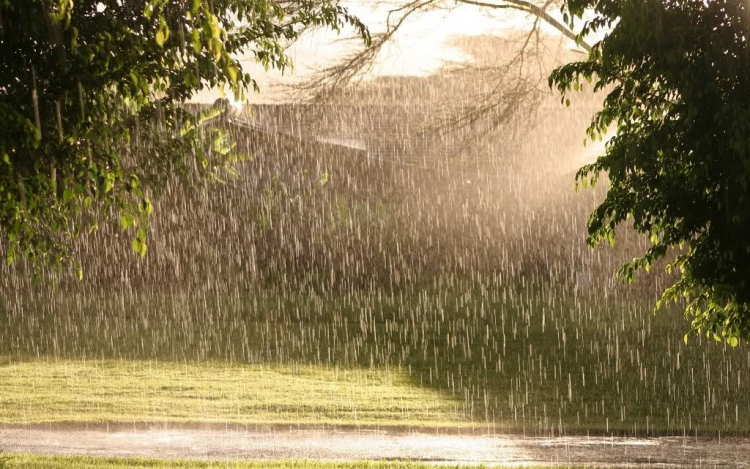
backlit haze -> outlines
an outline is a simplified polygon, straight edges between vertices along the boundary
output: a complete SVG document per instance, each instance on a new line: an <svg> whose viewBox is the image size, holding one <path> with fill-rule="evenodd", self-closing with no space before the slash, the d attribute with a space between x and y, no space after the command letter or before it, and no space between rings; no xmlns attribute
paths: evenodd
<svg viewBox="0 0 750 469"><path fill-rule="evenodd" d="M513 10L493 10L463 4L450 9L422 12L410 16L399 31L383 50L373 68L364 79L382 76L429 76L448 64L472 63L473 58L453 44L451 40L463 36L475 36L488 35L501 36L520 30L527 30L534 22L534 16ZM289 101L289 94L286 89L277 86L303 80L312 72L326 67L345 56L348 49L362 46L358 39L351 39L352 29L344 29L339 33L327 30L310 31L288 49L293 61L295 70L287 70L283 75L275 70L267 72L249 56L243 59L243 64L258 82L262 93L251 93L245 98L248 103L265 103ZM347 7L367 25L372 33L383 31L388 13L395 6L381 2L360 2L346 2ZM211 103L221 95L217 90L205 90L194 97L192 102ZM560 36L554 28L541 24L540 29L544 34L553 37ZM549 12L556 15L556 8Z"/></svg>

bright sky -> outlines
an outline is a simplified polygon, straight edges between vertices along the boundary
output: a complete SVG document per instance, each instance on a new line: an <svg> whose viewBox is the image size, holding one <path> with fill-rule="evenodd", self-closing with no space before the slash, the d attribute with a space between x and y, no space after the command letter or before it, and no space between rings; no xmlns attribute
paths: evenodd
<svg viewBox="0 0 750 469"><path fill-rule="evenodd" d="M459 36L496 34L501 35L509 30L529 28L534 19L523 13L512 10L495 10L465 5L448 10L433 11L411 16L403 26L396 38L383 52L373 71L373 76L384 75L401 75L424 76L435 72L447 61L470 61L471 57L448 45L450 39ZM277 72L267 73L249 58L243 64L250 73L254 73L262 89L268 89L273 83L300 79L311 71L321 68L344 55L348 45L340 40L349 36L352 31L343 31L339 36L335 32L319 30L305 35L289 51L295 64L295 70L283 77ZM389 7L379 2L360 0L346 3L350 10L366 23L372 32L383 31ZM211 102L220 95L215 91L199 93L192 101ZM269 92L250 96L249 102L267 102L272 99Z"/></svg>

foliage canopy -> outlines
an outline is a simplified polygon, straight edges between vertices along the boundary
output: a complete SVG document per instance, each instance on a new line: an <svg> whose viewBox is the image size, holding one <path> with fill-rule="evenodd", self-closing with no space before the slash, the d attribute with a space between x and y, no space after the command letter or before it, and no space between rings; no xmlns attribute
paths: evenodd
<svg viewBox="0 0 750 469"><path fill-rule="evenodd" d="M580 90L593 81L594 90L608 91L603 107L594 117L588 132L590 139L601 138L614 126L614 136L607 142L605 154L578 172L579 181L594 184L603 172L611 184L605 199L589 217L589 242L593 246L604 240L614 241L615 227L630 219L636 230L649 236L653 245L642 256L623 266L619 275L631 281L639 269L647 270L659 260L668 257L667 271L679 271L678 281L664 292L661 301L686 301L686 313L692 317L692 330L736 345L739 337L750 337L750 150L750 7L741 0L567 0L562 10L571 28L574 20L587 16L578 39L604 32L603 38L594 44L586 60L563 65L550 75L550 85L560 90L564 101L571 90Z"/></svg>
<svg viewBox="0 0 750 469"><path fill-rule="evenodd" d="M365 26L334 0L288 1L229 0L0 0L0 116L4 127L0 135L0 224L9 264L22 255L31 261L38 271L46 266L60 267L73 258L73 240L85 229L95 229L98 222L118 215L123 230L134 230L133 249L143 256L147 250L147 219L153 208L149 199L169 176L192 174L208 176L229 168L238 157L223 133L201 129L199 116L188 113L178 105L205 87L229 87L239 101L249 91L258 88L254 78L244 71L238 56L249 54L266 68L285 69L292 64L284 51L285 42L294 39L306 28L320 26L338 29L346 25L353 26L367 43L370 37ZM72 260L80 277L82 269Z"/></svg>

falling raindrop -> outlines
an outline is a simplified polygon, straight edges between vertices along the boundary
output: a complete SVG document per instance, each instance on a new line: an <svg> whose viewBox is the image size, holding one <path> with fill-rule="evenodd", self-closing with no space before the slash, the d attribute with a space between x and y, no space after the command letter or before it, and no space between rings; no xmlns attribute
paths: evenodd
<svg viewBox="0 0 750 469"><path fill-rule="evenodd" d="M542 92L538 113L517 115L494 133L468 126L434 128L434 116L458 89L492 87L480 73L447 71L426 77L383 77L371 80L336 103L236 105L205 125L224 128L250 159L237 165L238 176L190 189L176 180L167 180L155 205L148 257L136 257L113 225L85 235L76 246L88 276L85 283L59 277L56 289L28 281L29 265L2 266L0 353L4 363L121 360L152 364L157 371L163 363L183 364L261 365L269 375L279 366L306 380L313 369L324 370L328 379L356 383L356 388L330 390L329 402L345 402L325 416L335 422L370 422L372 402L388 380L400 375L412 388L432 392L430 401L407 395L387 396L397 402L390 424L460 423L487 432L509 431L537 435L604 433L623 435L747 430L748 396L744 388L750 356L744 349L703 342L682 344L686 324L677 309L652 314L651 306L657 294L671 279L654 269L633 286L625 287L612 278L620 262L643 250L648 242L622 229L615 249L589 250L585 241L587 216L604 189L574 193L573 178L582 157L580 138L597 101L590 95L574 110L560 107L556 97ZM253 411L279 414L279 421L317 407L303 396L295 396L293 410L266 403ZM481 59L504 46L497 38L465 38L463 48ZM83 85L78 84L79 113L85 115ZM190 373L181 373L179 386L192 387ZM141 145L137 126L130 146L137 152ZM234 412L252 417L242 402ZM210 105L185 105L196 112Z"/></svg>

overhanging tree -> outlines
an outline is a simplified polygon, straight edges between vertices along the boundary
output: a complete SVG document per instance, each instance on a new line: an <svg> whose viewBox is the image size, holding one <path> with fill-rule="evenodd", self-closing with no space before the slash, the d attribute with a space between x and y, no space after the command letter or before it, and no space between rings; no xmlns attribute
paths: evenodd
<svg viewBox="0 0 750 469"><path fill-rule="evenodd" d="M147 249L147 219L152 210L149 194L157 191L166 178L193 173L204 177L229 168L238 157L221 131L204 132L199 125L201 117L186 112L178 105L203 88L229 88L238 100L258 86L237 58L248 53L267 68L283 70L291 65L283 46L308 27L320 26L337 29L350 24L366 42L370 40L366 27L336 1L173 0L0 0L0 154L0 226L9 264L22 255L32 262L37 271L46 266L61 266L71 259L80 277L82 273L70 248L82 230L96 228L98 221L118 215L122 228L134 230L133 249L144 256Z"/></svg>
<svg viewBox="0 0 750 469"><path fill-rule="evenodd" d="M631 219L635 229L651 237L652 246L640 257L623 266L619 275L631 281L640 269L648 270L659 260L669 256L667 270L680 272L677 282L663 293L661 302L684 301L694 331L736 345L739 338L750 336L750 87L750 7L742 0L568 0L564 6L566 18L570 23L587 15L579 37L583 39L602 32L604 38L594 43L587 60L561 66L550 75L550 83L566 97L571 91L582 89L592 82L594 90L607 90L607 97L588 130L589 139L602 138L610 129L614 134L606 145L606 153L579 171L578 180L594 184L603 173L611 184L605 199L589 218L589 242L593 247L605 239L614 242L615 227Z"/></svg>

